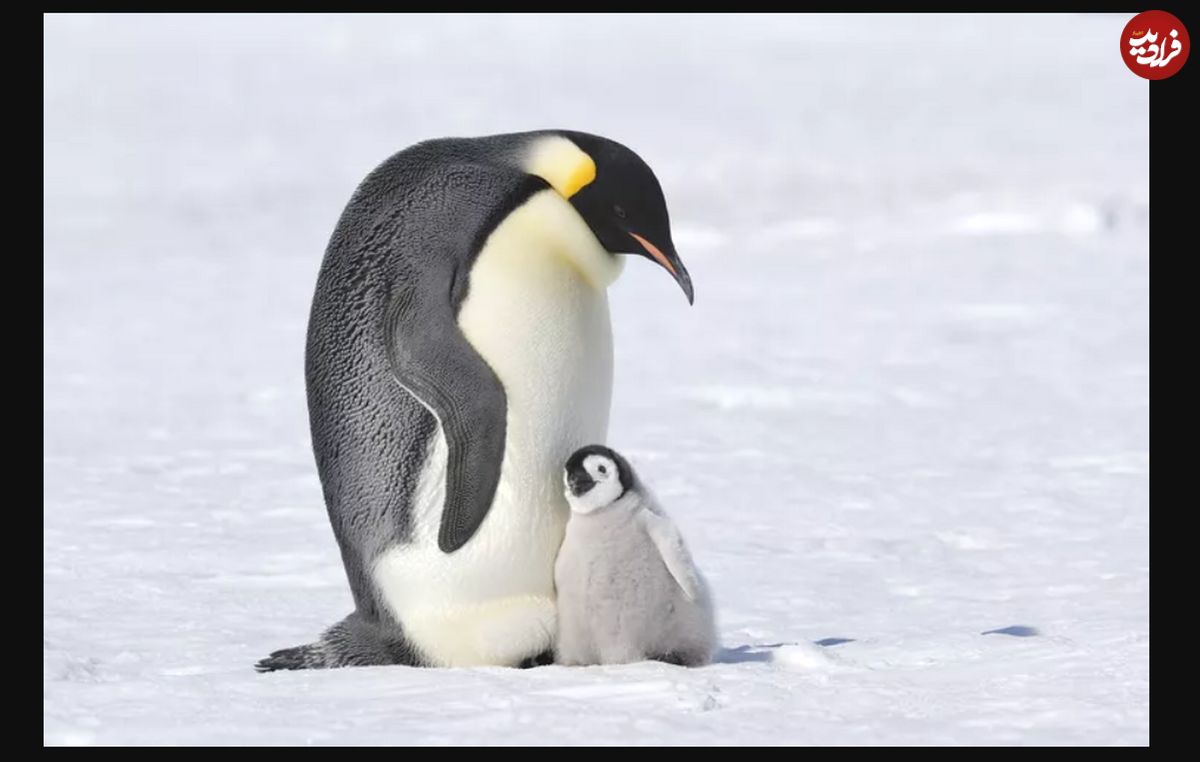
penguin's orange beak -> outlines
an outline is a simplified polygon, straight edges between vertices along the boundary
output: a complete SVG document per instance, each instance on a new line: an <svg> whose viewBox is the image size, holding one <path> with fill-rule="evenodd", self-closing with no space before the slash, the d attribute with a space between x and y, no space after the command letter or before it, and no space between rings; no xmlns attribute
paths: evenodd
<svg viewBox="0 0 1200 762"><path fill-rule="evenodd" d="M690 276L671 245L667 245L668 253L665 253L647 239L636 233L629 231L630 235L640 244L646 255L654 260L667 270L681 287L689 301L689 305L694 304L694 292Z"/></svg>

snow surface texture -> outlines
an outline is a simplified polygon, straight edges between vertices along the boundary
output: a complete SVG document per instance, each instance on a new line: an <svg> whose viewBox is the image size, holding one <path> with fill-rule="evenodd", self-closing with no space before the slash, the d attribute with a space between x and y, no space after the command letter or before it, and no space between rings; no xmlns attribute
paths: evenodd
<svg viewBox="0 0 1200 762"><path fill-rule="evenodd" d="M923 17L46 17L44 31L44 741L49 744L1036 743L1149 743L1148 350L1148 83L1129 74L1117 52L1125 16ZM310 453L302 371L305 324L321 253L357 181L389 154L428 136L484 134L552 126L584 129L626 141L656 169L667 193L679 250L697 285L694 309L651 262L632 261L611 292L617 359L611 443L628 454L677 520L716 592L723 649L716 665L690 670L654 663L618 667L438 670L369 668L257 675L251 665L271 650L308 641L352 608Z"/></svg>

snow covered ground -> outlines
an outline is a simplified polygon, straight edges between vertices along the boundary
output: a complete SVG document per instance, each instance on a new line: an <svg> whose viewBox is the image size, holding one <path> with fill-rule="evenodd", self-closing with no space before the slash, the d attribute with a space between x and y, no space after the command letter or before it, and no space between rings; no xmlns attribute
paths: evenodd
<svg viewBox="0 0 1200 762"><path fill-rule="evenodd" d="M46 17L44 32L44 741L48 744L524 744L528 743L875 744L1145 744L1149 742L1148 267L1148 83L1129 74L1117 52L1125 16L951 17ZM377 668L256 675L251 664L272 650L309 641L352 607L310 453L301 364L308 304L326 239L357 181L387 155L426 136L482 134L552 126L603 133L635 147L659 173L698 299L691 309L668 276L645 261L631 262L611 293L617 360L611 443L629 453L679 522L718 595L723 650L715 666L433 670Z"/></svg>

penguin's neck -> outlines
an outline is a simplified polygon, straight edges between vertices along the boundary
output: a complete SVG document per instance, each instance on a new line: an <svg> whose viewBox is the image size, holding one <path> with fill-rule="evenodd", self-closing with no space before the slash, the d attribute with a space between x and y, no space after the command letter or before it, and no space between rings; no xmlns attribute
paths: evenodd
<svg viewBox="0 0 1200 762"><path fill-rule="evenodd" d="M506 256L506 266L516 271L524 270L535 271L544 268L546 257L558 259L577 271L584 281L594 289L602 292L618 278L624 268L624 257L607 252L573 206L556 191L545 189L534 194L523 204L508 215L493 232L481 250L480 258L499 249L517 249L514 256Z"/></svg>

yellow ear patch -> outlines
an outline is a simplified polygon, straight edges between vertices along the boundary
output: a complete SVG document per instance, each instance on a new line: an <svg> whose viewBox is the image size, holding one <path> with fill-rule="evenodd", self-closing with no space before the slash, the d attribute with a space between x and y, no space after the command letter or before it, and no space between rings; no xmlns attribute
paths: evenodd
<svg viewBox="0 0 1200 762"><path fill-rule="evenodd" d="M534 143L525 163L525 171L543 178L562 196L568 199L596 178L596 168L594 160L586 153L567 138L560 136L549 136L538 140Z"/></svg>

